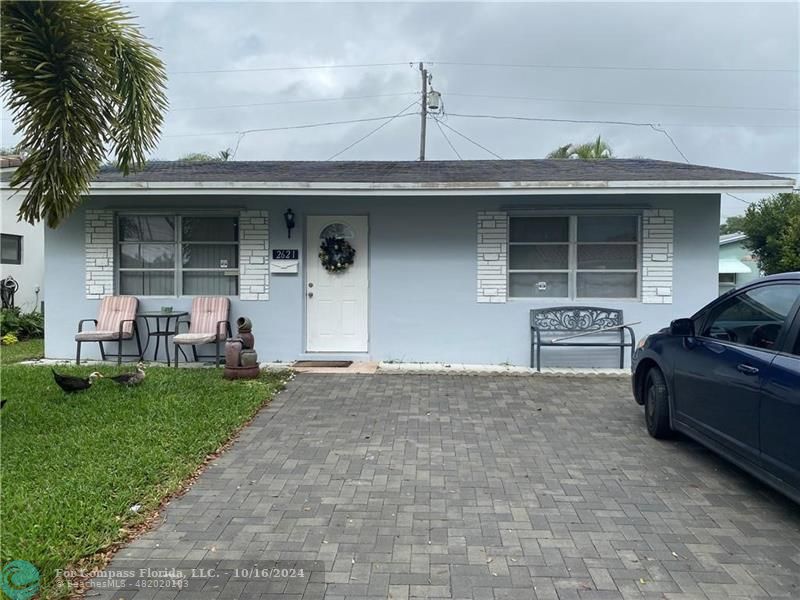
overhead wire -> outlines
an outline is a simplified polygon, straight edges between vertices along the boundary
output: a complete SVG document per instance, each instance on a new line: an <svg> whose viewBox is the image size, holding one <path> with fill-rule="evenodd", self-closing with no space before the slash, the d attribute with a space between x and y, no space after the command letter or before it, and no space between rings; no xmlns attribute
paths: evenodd
<svg viewBox="0 0 800 600"><path fill-rule="evenodd" d="M313 128L327 126L378 121L388 119L395 115L384 115L381 116L357 119L311 123L307 123L295 125L264 128L256 128L244 130L233 130L213 132L203 132L180 134L168 134L161 136L174 138L179 137L199 137L225 135L250 134L254 133L293 130ZM409 113L401 116L408 116L413 113Z"/></svg>
<svg viewBox="0 0 800 600"><path fill-rule="evenodd" d="M459 160L464 160L460 154L444 131L441 124L439 120L436 116L432 116L433 120L435 121L440 132L447 143Z"/></svg>
<svg viewBox="0 0 800 600"><path fill-rule="evenodd" d="M464 134L460 132L445 122L441 122L441 125L452 131L456 134L465 139L474 145L482 149L498 159L502 160L501 156Z"/></svg>
<svg viewBox="0 0 800 600"><path fill-rule="evenodd" d="M711 67L670 66L620 65L582 65L568 64L534 63L525 64L521 63L498 63L427 60L423 62L434 65L460 66L486 68L511 68L544 69L587 70L620 71L695 72L751 72L760 73L764 72L785 73L797 73L796 68Z"/></svg>
<svg viewBox="0 0 800 600"><path fill-rule="evenodd" d="M169 111L193 111L238 108L247 108L264 106L283 105L343 101L403 96L418 95L417 91L411 92L375 94L368 95L350 96L331 97L304 99L271 101L267 102L220 105L208 105L202 106L170 108Z"/></svg>
<svg viewBox="0 0 800 600"><path fill-rule="evenodd" d="M201 70L180 70L170 71L169 74L174 75L201 74L212 74L246 72L266 72L289 71L297 71L327 69L368 68L379 67L404 66L412 65L414 61L404 61L402 62L368 63L342 64L307 65L287 66L250 67L238 68L205 69Z"/></svg>
<svg viewBox="0 0 800 600"><path fill-rule="evenodd" d="M512 95L481 94L456 92L448 92L448 96L511 100L545 102L556 102L625 105L632 106L676 108L739 110L752 110L775 111L800 112L800 108L768 106L718 105L663 103L655 103L609 100L583 99L575 99L548 97L516 96Z"/></svg>
<svg viewBox="0 0 800 600"><path fill-rule="evenodd" d="M397 118L403 116L406 110L420 103L417 99L396 114L390 117L378 126L348 145L346 147L327 158L328 161L332 160L379 131L381 129L386 126ZM406 114L412 114L411 112Z"/></svg>
<svg viewBox="0 0 800 600"><path fill-rule="evenodd" d="M463 61L422 60L421 62L436 65L482 68L504 68L584 70L660 72L721 72L744 73L796 73L796 68L768 67L708 67L686 66L628 65L588 65L541 63L468 62ZM302 65L278 65L259 67L241 67L191 70L170 70L170 75L207 74L250 72L271 72L361 68L377 68L405 66L412 66L419 62L419 58L411 60L374 63L358 63Z"/></svg>

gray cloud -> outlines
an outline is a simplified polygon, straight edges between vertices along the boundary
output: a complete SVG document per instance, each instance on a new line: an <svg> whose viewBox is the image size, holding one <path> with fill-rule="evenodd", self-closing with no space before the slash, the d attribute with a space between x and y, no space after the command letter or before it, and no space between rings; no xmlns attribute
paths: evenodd
<svg viewBox="0 0 800 600"><path fill-rule="evenodd" d="M211 133L393 115L411 102L420 78L414 65L351 69L183 74L179 71L309 65L396 62L429 59L434 87L442 92L447 112L599 120L618 120L662 123L691 162L758 171L800 171L798 134L800 79L798 72L798 5L794 3L650 3L468 4L446 3L392 4L306 4L150 2L129 4L147 35L161 48L170 73L169 90L172 107L156 157L170 159L194 150L212 152L236 145L237 135ZM561 143L585 141L600 134L611 143L617 155L682 160L664 135L648 129L615 125L497 121L449 116L446 123L506 158L541 157ZM247 135L241 141L237 159L325 159L380 124L376 122ZM415 159L418 145L418 118L399 118L339 157L350 159ZM436 64L445 62L758 69L751 72L652 70L529 69ZM228 105L373 95L406 94L363 99L200 110L178 110L211 105ZM428 158L454 158L454 154L433 122L428 129ZM449 131L452 142L466 159L490 156ZM668 107L664 104L785 108L789 110ZM723 213L739 212L744 206L734 199L723 199ZM530 100L473 97L468 94L539 98ZM3 121L4 144L10 140L10 123ZM793 70L789 72L758 71L765 68Z"/></svg>

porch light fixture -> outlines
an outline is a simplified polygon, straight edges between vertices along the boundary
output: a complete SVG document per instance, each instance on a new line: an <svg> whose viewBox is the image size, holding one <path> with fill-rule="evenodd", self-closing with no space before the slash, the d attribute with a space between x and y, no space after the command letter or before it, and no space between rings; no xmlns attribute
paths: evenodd
<svg viewBox="0 0 800 600"><path fill-rule="evenodd" d="M289 240L291 237L291 232L295 225L295 216L291 208L288 208L285 213L283 213L287 230Z"/></svg>

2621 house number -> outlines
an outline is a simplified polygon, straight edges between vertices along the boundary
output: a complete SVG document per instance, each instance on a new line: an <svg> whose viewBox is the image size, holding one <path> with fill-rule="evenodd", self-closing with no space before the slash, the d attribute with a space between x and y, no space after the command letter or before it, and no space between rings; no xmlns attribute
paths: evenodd
<svg viewBox="0 0 800 600"><path fill-rule="evenodd" d="M272 249L272 260L297 260L299 257L299 249Z"/></svg>

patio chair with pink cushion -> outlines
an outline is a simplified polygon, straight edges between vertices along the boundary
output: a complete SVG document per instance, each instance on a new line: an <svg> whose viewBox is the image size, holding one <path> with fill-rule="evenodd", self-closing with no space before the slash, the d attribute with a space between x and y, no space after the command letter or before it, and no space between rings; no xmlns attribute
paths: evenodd
<svg viewBox="0 0 800 600"><path fill-rule="evenodd" d="M182 323L187 323L189 328L187 333L179 333L172 338L175 345L175 366L178 367L178 350L180 345L191 345L194 360L197 361L202 358L213 358L209 356L198 356L196 349L196 345L214 343L216 351L215 360L215 366L219 366L221 359L221 342L231 335L231 328L229 320L230 304L229 298L220 296L221 297L194 297L192 304L190 321L179 322L178 327Z"/></svg>
<svg viewBox="0 0 800 600"><path fill-rule="evenodd" d="M76 357L76 363L80 365L81 345L85 342L98 342L102 359L117 356L117 363L121 365L122 357L142 359L142 348L136 321L136 316L138 305L138 299L134 296L105 296L101 301L99 314L97 319L81 319L78 324L78 331L74 338L77 344ZM138 354L122 354L122 342L133 338L135 337L138 349ZM117 342L117 354L108 354L105 350L103 342ZM83 325L88 322L94 322L95 329L83 331Z"/></svg>

